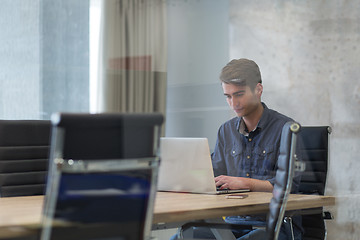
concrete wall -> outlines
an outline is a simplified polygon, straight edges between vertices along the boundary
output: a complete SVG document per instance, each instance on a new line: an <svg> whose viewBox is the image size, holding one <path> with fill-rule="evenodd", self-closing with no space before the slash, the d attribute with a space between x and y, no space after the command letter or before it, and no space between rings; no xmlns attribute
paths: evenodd
<svg viewBox="0 0 360 240"><path fill-rule="evenodd" d="M304 125L330 125L333 131L330 137L330 164L326 194L337 196L336 207L328 207L335 218L327 223L328 239L360 239L360 188L358 184L360 177L357 173L360 164L358 150L360 143L360 46L360 5L358 1L335 0L305 1L230 0L223 3L219 1L183 1L169 0L169 47L167 136L207 136L213 141L214 135L220 123L229 118L230 114L218 85L217 78L222 66L230 59L246 57L255 60L260 66L264 83L263 101L271 108L292 117ZM218 23L227 24L222 20L225 4L228 10L229 22L227 27ZM225 60L224 51L228 51L229 57Z"/></svg>
<svg viewBox="0 0 360 240"><path fill-rule="evenodd" d="M327 194L337 196L337 205L330 209L336 219L327 222L328 235L327 239L359 239L360 233L360 176L358 172L360 165L359 153L360 139L360 32L360 5L358 1L335 0L321 1L288 1L284 0L272 1L262 0L258 1L246 0L241 1L231 0L229 4L230 14L230 59L245 57L255 60L259 65L262 72L264 87L263 101L270 107L294 118L304 125L330 125L333 130L330 142L330 167L328 175Z"/></svg>

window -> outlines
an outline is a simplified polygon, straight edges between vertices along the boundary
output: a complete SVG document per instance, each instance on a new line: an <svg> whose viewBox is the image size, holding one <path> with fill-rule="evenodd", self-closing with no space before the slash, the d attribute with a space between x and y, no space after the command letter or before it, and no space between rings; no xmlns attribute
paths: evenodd
<svg viewBox="0 0 360 240"><path fill-rule="evenodd" d="M85 112L89 111L89 1L79 0L41 0L37 1L29 0L1 0L0 18L0 119L49 119L53 112L62 111L70 111Z"/></svg>

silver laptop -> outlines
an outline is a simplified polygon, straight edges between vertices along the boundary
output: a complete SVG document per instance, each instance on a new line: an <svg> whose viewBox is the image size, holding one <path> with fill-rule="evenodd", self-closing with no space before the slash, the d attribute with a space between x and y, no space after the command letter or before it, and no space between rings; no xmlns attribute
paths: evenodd
<svg viewBox="0 0 360 240"><path fill-rule="evenodd" d="M174 138L166 137L160 139L160 153L161 161L159 170L158 187L158 191L166 191L213 194L220 194L244 192L249 191L248 189L234 190L217 190L215 185L214 176L208 141L208 138Z"/></svg>

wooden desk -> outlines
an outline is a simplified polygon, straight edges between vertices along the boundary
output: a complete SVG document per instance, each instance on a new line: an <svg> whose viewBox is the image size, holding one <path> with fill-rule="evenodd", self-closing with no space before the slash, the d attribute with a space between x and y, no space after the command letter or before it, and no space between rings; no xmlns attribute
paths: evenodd
<svg viewBox="0 0 360 240"><path fill-rule="evenodd" d="M258 213L267 213L272 193L251 192L247 193L249 197L242 199L226 199L224 195L214 195L194 194L178 193L158 192L156 199L153 220L153 224L170 223L188 221L199 219L207 219L230 215L240 215ZM41 216L43 200L43 196L33 196L29 197L18 197L0 198L0 228L22 226L39 226L41 220ZM287 205L287 210L303 209L310 208L333 205L335 204L335 198L330 196L296 195L290 195Z"/></svg>
<svg viewBox="0 0 360 240"><path fill-rule="evenodd" d="M272 193L255 192L243 193L250 195L246 198L242 199L226 199L224 195L212 195L196 194L176 193L158 192L156 199L153 220L153 224L187 221L202 219L219 218L217 217L236 215L242 215L268 212L269 208L269 203L272 197ZM300 195L302 194L291 194L287 203L287 210L292 210L312 208L326 206L330 206L335 204L335 198L330 196Z"/></svg>

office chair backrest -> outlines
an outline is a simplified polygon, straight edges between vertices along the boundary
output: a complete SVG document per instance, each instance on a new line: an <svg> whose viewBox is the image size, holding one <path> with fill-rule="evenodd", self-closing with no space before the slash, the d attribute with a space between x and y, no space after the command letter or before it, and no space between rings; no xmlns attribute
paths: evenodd
<svg viewBox="0 0 360 240"><path fill-rule="evenodd" d="M153 126L158 126L162 121L162 116L159 114L63 114L59 116L55 116L53 120L56 125L55 131L61 131L56 135L61 136L63 147L61 150L62 157L65 159L82 159L86 160L97 159L118 159L131 158L154 157L156 154L153 147L154 139L158 137L157 128L155 131Z"/></svg>
<svg viewBox="0 0 360 240"><path fill-rule="evenodd" d="M53 117L54 132L51 147L49 182L46 194L43 222L42 239L70 239L128 239L132 240L145 239L150 237L154 199L156 191L156 184L159 161L158 152L160 128L163 121L162 115L158 114L58 114Z"/></svg>
<svg viewBox="0 0 360 240"><path fill-rule="evenodd" d="M331 132L331 128L328 126L304 126L301 131L300 136L303 142L303 147L302 152L303 160L306 164L305 170L302 174L301 182L300 187L300 193L309 194L315 194L324 195L327 176L328 164L328 149L329 135Z"/></svg>
<svg viewBox="0 0 360 240"><path fill-rule="evenodd" d="M303 126L300 135L302 142L303 142L302 155L303 160L306 164L305 170L302 174L299 189L300 193L307 194L313 194L324 195L327 177L329 152L329 135L332 129L328 126ZM311 209L306 211L302 211L302 226L304 230L304 234L303 239L305 240L316 239L321 240L325 239L326 232L323 214L323 208L318 208L316 209Z"/></svg>
<svg viewBox="0 0 360 240"><path fill-rule="evenodd" d="M267 239L272 240L276 240L279 234L280 228L282 224L286 207L287 200L291 190L294 173L295 165L295 159L297 140L297 135L300 130L300 124L293 122L288 122L283 126L280 145L280 153L278 159L278 168L276 172L276 177L273 192L273 197L271 200L269 207L269 211L266 230L267 232Z"/></svg>
<svg viewBox="0 0 360 240"><path fill-rule="evenodd" d="M0 197L22 196L35 195L43 195L45 191L45 187L48 163L51 125L50 121L42 120L0 120Z"/></svg>

